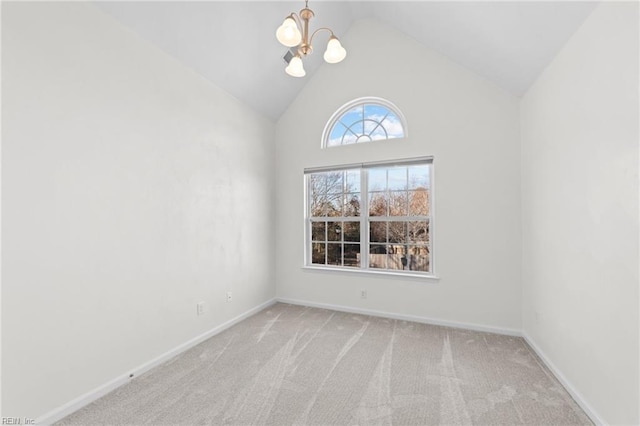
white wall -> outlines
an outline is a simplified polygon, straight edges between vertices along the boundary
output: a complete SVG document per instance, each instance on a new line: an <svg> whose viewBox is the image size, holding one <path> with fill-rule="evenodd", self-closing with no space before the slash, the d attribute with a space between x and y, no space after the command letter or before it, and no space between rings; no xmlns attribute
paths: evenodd
<svg viewBox="0 0 640 426"><path fill-rule="evenodd" d="M349 54L343 63L321 66L276 125L276 280L278 297L450 321L519 330L521 325L520 246L519 127L517 99L435 52L428 50L414 40L376 21L356 21L342 40ZM392 277L372 277L339 272L303 271L303 169L307 167L412 157L426 155L435 156L435 220L434 241L439 282ZM410 138L321 150L319 146L323 128L333 112L348 101L361 96L378 96L390 100L402 110L408 121ZM368 300L359 299L360 288L368 289Z"/></svg>
<svg viewBox="0 0 640 426"><path fill-rule="evenodd" d="M2 150L3 243L2 260L2 360L3 416L38 417L273 297L272 216L273 124L119 25L88 3L3 3L2 24ZM197 301L207 301L206 315L196 317ZM235 292L232 303L224 301L227 289Z"/></svg>
<svg viewBox="0 0 640 426"><path fill-rule="evenodd" d="M523 330L590 406L594 413L608 424L638 424L639 379L638 322L638 189L638 3L604 3L598 6L525 96L521 105L522 119L523 281Z"/></svg>
<svg viewBox="0 0 640 426"><path fill-rule="evenodd" d="M2 415L38 417L274 296L273 263L280 297L515 330L522 327L605 422L638 424L638 5L601 4L525 98L519 111L519 100L395 30L370 20L358 21L342 40L350 54L343 64L321 67L277 124L275 186L273 179L272 124L87 4L2 3L2 227ZM440 281L303 271L303 221L302 172L305 167L410 157L435 155L435 265ZM320 137L327 119L344 103L359 96L381 96L397 104L408 119L410 138L321 151ZM208 302L204 317L194 315L197 301ZM277 217L275 234L272 230L274 189ZM223 301L227 290L235 292L232 304ZM368 289L368 300L359 299L360 288Z"/></svg>

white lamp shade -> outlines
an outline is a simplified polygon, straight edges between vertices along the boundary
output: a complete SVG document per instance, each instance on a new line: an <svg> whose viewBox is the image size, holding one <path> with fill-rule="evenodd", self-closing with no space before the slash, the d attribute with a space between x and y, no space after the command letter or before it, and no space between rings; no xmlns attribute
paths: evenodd
<svg viewBox="0 0 640 426"><path fill-rule="evenodd" d="M301 58L297 55L292 58L289 64L285 69L286 73L294 77L303 77L306 75Z"/></svg>
<svg viewBox="0 0 640 426"><path fill-rule="evenodd" d="M342 46L338 39L332 35L327 45L327 48L323 56L325 61L332 64L338 63L342 61L346 56L346 50Z"/></svg>
<svg viewBox="0 0 640 426"><path fill-rule="evenodd" d="M302 36L293 18L287 17L284 21L282 25L277 29L276 33L276 37L279 42L285 46L290 47L296 46L301 42Z"/></svg>

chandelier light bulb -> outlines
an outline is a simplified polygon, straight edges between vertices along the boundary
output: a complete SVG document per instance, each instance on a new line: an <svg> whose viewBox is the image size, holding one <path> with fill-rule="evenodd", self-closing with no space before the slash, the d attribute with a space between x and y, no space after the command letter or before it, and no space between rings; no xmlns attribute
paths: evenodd
<svg viewBox="0 0 640 426"><path fill-rule="evenodd" d="M325 62L333 64L341 62L346 56L346 51L330 29L326 27L319 28L311 33L309 29L310 20L315 16L314 12L308 8L308 0L305 0L305 7L297 14L294 12L287 16L281 26L276 29L276 37L279 42L289 48L298 46L297 53L290 61L288 65L285 69L286 74L296 77L304 77L306 73L303 66L302 57L306 57L311 54L313 50L312 45L315 35L321 32L328 32L330 36L324 56ZM293 48L285 54L285 59L290 57L293 52Z"/></svg>
<svg viewBox="0 0 640 426"><path fill-rule="evenodd" d="M303 63L299 55L292 58L289 64L285 69L286 73L294 77L305 77L306 73L303 66Z"/></svg>
<svg viewBox="0 0 640 426"><path fill-rule="evenodd" d="M342 46L340 42L336 37L332 35L329 40L326 51L323 56L325 61L328 63L333 64L341 62L346 56L346 50Z"/></svg>
<svg viewBox="0 0 640 426"><path fill-rule="evenodd" d="M294 19L290 16L284 20L282 25L277 29L276 33L276 37L279 42L285 46L289 47L293 47L299 45L302 39L302 36L300 32Z"/></svg>

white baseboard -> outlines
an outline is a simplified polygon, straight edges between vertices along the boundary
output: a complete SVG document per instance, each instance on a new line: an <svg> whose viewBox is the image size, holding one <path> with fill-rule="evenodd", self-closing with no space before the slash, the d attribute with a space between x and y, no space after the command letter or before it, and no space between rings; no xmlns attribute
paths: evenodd
<svg viewBox="0 0 640 426"><path fill-rule="evenodd" d="M204 341L218 334L239 322L276 303L276 299L271 299L212 329L198 336L131 370L127 373L119 376L110 381L63 405L36 419L35 423L38 425L50 425L58 421L72 413L98 399L140 375Z"/></svg>
<svg viewBox="0 0 640 426"><path fill-rule="evenodd" d="M512 336L522 337L540 358L579 405L596 425L606 424L590 405L536 344L527 333L514 329L435 319L411 315L407 315L360 308L283 298L274 298L253 308L234 318L184 343L116 378L59 407L36 419L36 425L50 425L107 394L130 381L132 377L136 377L229 328L241 321L270 306L277 302L327 309L344 312L416 322Z"/></svg>
<svg viewBox="0 0 640 426"><path fill-rule="evenodd" d="M522 336L527 343L533 350L562 385L593 422L598 426L606 424L591 406L586 401L581 394L577 391L573 385L562 373L540 348L530 336L523 330Z"/></svg>
<svg viewBox="0 0 640 426"><path fill-rule="evenodd" d="M338 311L380 317L395 319L442 326L486 332L497 334L521 337L522 335L521 331L516 329L505 328L467 323L435 319L431 318L373 310L346 306L312 302L278 297L277 301L283 303L320 308Z"/></svg>

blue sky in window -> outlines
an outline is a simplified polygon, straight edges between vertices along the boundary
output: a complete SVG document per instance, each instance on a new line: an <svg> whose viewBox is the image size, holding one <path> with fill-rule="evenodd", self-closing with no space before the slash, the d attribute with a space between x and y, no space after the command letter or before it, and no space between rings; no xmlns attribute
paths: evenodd
<svg viewBox="0 0 640 426"><path fill-rule="evenodd" d="M388 170L388 190L406 190L407 186L407 167L395 167Z"/></svg>
<svg viewBox="0 0 640 426"><path fill-rule="evenodd" d="M430 188L430 173L428 165L418 165L420 166L398 167L389 168L385 167L368 169L369 191L399 190L414 190L420 188Z"/></svg>
<svg viewBox="0 0 640 426"><path fill-rule="evenodd" d="M368 170L368 183L369 191L382 191L386 189L386 168L373 168Z"/></svg>
<svg viewBox="0 0 640 426"><path fill-rule="evenodd" d="M344 125L349 126L353 125L356 122L362 120L363 114L361 105L351 109L341 116L340 120ZM355 133L358 133L357 129Z"/></svg>
<svg viewBox="0 0 640 426"><path fill-rule="evenodd" d="M412 166L408 167L408 184L409 189L426 188L430 188L430 173L428 165L420 165L418 166Z"/></svg>
<svg viewBox="0 0 640 426"><path fill-rule="evenodd" d="M327 146L336 146L346 144L391 138L399 138L404 136L402 124L398 116L387 108L383 106L374 104L365 104L364 107L359 105L345 112L336 122L330 132Z"/></svg>

